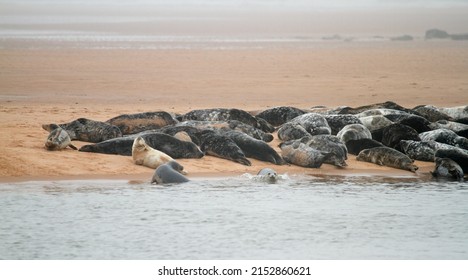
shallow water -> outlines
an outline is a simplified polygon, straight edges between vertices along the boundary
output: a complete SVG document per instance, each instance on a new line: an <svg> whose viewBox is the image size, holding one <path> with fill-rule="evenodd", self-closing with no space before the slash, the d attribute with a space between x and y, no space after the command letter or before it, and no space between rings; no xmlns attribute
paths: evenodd
<svg viewBox="0 0 468 280"><path fill-rule="evenodd" d="M269 184L253 180L250 175L231 178L197 178L183 185L157 186L142 182L131 182L123 180L65 181L44 181L0 184L0 259L463 259L468 258L468 185L458 182L430 182L409 178L342 177L287 177L276 184Z"/></svg>

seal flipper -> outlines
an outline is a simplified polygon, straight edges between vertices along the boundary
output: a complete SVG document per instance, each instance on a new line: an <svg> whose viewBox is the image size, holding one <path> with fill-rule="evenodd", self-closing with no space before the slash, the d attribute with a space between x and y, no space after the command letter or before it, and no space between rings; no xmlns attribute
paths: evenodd
<svg viewBox="0 0 468 280"><path fill-rule="evenodd" d="M71 149L75 150L78 150L78 148L72 144L71 143L68 145Z"/></svg>

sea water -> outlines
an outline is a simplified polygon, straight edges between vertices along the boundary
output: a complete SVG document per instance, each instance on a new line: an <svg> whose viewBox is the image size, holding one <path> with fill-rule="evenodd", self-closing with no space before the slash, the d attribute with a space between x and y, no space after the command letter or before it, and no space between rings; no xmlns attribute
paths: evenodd
<svg viewBox="0 0 468 280"><path fill-rule="evenodd" d="M147 183L121 180L42 181L0 184L0 259L464 259L468 258L468 184L460 182L435 182L428 179L369 177L364 176L338 177L285 176L275 184L254 180L251 175L225 178L196 178L185 184L161 186Z"/></svg>

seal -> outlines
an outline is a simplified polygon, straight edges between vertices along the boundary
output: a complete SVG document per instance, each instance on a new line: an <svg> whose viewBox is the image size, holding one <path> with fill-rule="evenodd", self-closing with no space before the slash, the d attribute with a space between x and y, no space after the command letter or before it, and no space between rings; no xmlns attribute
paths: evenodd
<svg viewBox="0 0 468 280"><path fill-rule="evenodd" d="M341 108L341 109L338 114L358 114L368 110L379 109L388 109L402 111L408 113L413 113L413 111L401 106L396 103L391 101L386 101L388 102L381 103L377 103L358 107L354 108L348 107Z"/></svg>
<svg viewBox="0 0 468 280"><path fill-rule="evenodd" d="M175 161L171 161L166 163L159 166L155 171L151 181L152 184L156 183L157 184L169 184L184 183L190 181L179 172L183 172L183 167Z"/></svg>
<svg viewBox="0 0 468 280"><path fill-rule="evenodd" d="M452 118L446 114L442 112L437 108L435 106L429 105L421 105L414 107L413 110L426 119L431 122L436 122L442 120L451 120Z"/></svg>
<svg viewBox="0 0 468 280"><path fill-rule="evenodd" d="M383 116L394 114L403 114L407 115L410 114L410 113L403 111L392 109L371 109L362 112L358 114L355 115L359 118L370 116L380 115L384 115Z"/></svg>
<svg viewBox="0 0 468 280"><path fill-rule="evenodd" d="M468 118L468 106L467 106L463 105L465 106L460 106L443 108L439 108L439 110L443 113L447 114L449 116L455 121L459 120L466 119Z"/></svg>
<svg viewBox="0 0 468 280"><path fill-rule="evenodd" d="M295 107L285 106L279 106L277 107L269 108L257 114L256 116L265 120L269 123L274 126L280 126L289 121L297 117L306 113L305 111Z"/></svg>
<svg viewBox="0 0 468 280"><path fill-rule="evenodd" d="M322 152L332 153L331 155L325 159L325 163L331 164L339 167L343 167L347 166L346 159L347 161L347 149L344 143L341 142L338 137L330 135L317 135L300 139L300 141L306 144L310 147L314 148Z"/></svg>
<svg viewBox="0 0 468 280"><path fill-rule="evenodd" d="M232 139L243 152L246 157L253 158L263 161L269 162L278 165L282 165L286 163L281 156L271 147L263 141L254 138L246 134L241 132L228 129L220 129L219 132L224 135Z"/></svg>
<svg viewBox="0 0 468 280"><path fill-rule="evenodd" d="M179 158L200 158L204 156L204 154L198 147L198 146L191 142L182 141L172 136L166 134L153 132L151 133L143 133L139 135L135 135L117 138L112 139L95 144L87 145L82 146L78 151L85 152L90 152L108 154L114 154L127 156L131 156L134 139L141 136L149 146L164 153L176 159Z"/></svg>
<svg viewBox="0 0 468 280"><path fill-rule="evenodd" d="M345 126L338 132L337 136L343 144L351 140L368 139L372 139L372 135L371 133L364 125L360 124L350 124Z"/></svg>
<svg viewBox="0 0 468 280"><path fill-rule="evenodd" d="M48 150L52 151L61 150L66 148L69 147L75 150L78 150L75 146L71 144L71 140L66 130L55 124L50 124L52 125L49 125L52 130L48 136L46 141L45 144L45 148Z"/></svg>
<svg viewBox="0 0 468 280"><path fill-rule="evenodd" d="M71 140L76 140L86 142L97 143L122 136L122 133L118 127L111 125L107 123L88 119L84 118L80 118L68 123L59 124L60 127L66 130L69 135ZM54 126L50 124L46 124L41 127L50 132Z"/></svg>
<svg viewBox="0 0 468 280"><path fill-rule="evenodd" d="M455 122L444 120L440 120L433 124L433 127L436 129L442 128L451 130L460 136L467 138L468 136L468 125L466 124Z"/></svg>
<svg viewBox="0 0 468 280"><path fill-rule="evenodd" d="M313 168L320 168L327 158L331 156L331 153L322 152L316 149L312 148L305 144L297 140L292 140L280 144L279 146L282 152L283 158L289 163L300 166L304 167Z"/></svg>
<svg viewBox="0 0 468 280"><path fill-rule="evenodd" d="M180 118L180 121L196 120L197 121L228 121L235 120L254 127L260 129L265 132L272 132L276 129L273 126L263 119L259 119L252 115L246 111L234 108L230 109L222 108L214 108L212 109L205 109L193 110L187 113Z"/></svg>
<svg viewBox="0 0 468 280"><path fill-rule="evenodd" d="M245 155L239 146L230 138L216 131L210 130L206 130L201 132L201 144L200 148L208 155L216 156L217 157L230 160L244 165L251 166L251 162L247 159Z"/></svg>
<svg viewBox="0 0 468 280"><path fill-rule="evenodd" d="M436 165L434 171L431 172L432 176L437 178L452 179L460 181L463 181L464 177L464 173L462 169L458 163L451 159L447 158L436 158L435 161Z"/></svg>
<svg viewBox="0 0 468 280"><path fill-rule="evenodd" d="M337 135L339 131L343 129L346 126L352 124L358 124L362 125L362 123L359 118L353 115L349 114L333 114L329 115L323 115L331 129L331 134L333 135Z"/></svg>
<svg viewBox="0 0 468 280"><path fill-rule="evenodd" d="M416 160L433 162L435 154L436 148L435 142L433 141L426 142L426 141L403 140L400 141L400 146L403 152L411 158L411 159Z"/></svg>
<svg viewBox="0 0 468 280"><path fill-rule="evenodd" d="M394 149L387 147L374 147L376 148L366 149L361 151L358 155L356 159L360 161L370 162L376 164L410 171L415 173L418 168L417 166L413 164L413 160L406 155Z"/></svg>
<svg viewBox="0 0 468 280"><path fill-rule="evenodd" d="M173 125L179 122L169 113L164 111L157 111L155 112L148 112L132 114L125 114L117 116L106 121L108 123L117 126L121 130L124 135L133 134L148 130L158 129L165 126Z"/></svg>
<svg viewBox="0 0 468 280"><path fill-rule="evenodd" d="M464 149L468 149L468 139L464 137L459 136L454 132L448 129L445 129L441 128L443 129L438 129L426 132L420 133L419 136L422 141L430 141L430 140L451 145L457 147Z"/></svg>
<svg viewBox="0 0 468 280"><path fill-rule="evenodd" d="M393 148L399 151L402 151L400 144L400 140L412 140L419 141L421 140L417 131L414 129L408 126L396 123L383 129L382 138L382 142L385 146Z"/></svg>
<svg viewBox="0 0 468 280"><path fill-rule="evenodd" d="M377 147L381 147L384 145L383 144L377 141L372 139L364 138L365 139L349 140L345 143L348 153L355 155L358 155L362 150Z"/></svg>
<svg viewBox="0 0 468 280"><path fill-rule="evenodd" d="M331 133L331 129L328 124L326 120L322 115L315 113L308 113L301 115L288 122L283 124L278 130L278 135L279 139L285 141L297 139L307 136L324 134L329 136Z"/></svg>
<svg viewBox="0 0 468 280"><path fill-rule="evenodd" d="M285 123L278 129L277 134L279 139L283 141L286 141L299 139L306 136L311 136L305 129L302 125L298 123L288 122L286 123Z"/></svg>
<svg viewBox="0 0 468 280"><path fill-rule="evenodd" d="M367 127L369 131L373 132L386 127L392 124L393 124L393 122L389 120L389 119L382 115L374 115L376 116L371 116L363 117L359 118L363 125Z"/></svg>
<svg viewBox="0 0 468 280"><path fill-rule="evenodd" d="M414 129L419 133L420 133L432 130L433 128L430 126L433 124L423 117L415 115L403 114L399 114L395 115L391 114L392 115L386 115L385 117L389 119L395 123L403 124L413 128Z"/></svg>
<svg viewBox="0 0 468 280"><path fill-rule="evenodd" d="M456 162L462 169L465 174L468 173L468 152L462 149L438 149L435 154L435 157L440 158L448 158Z"/></svg>
<svg viewBox="0 0 468 280"><path fill-rule="evenodd" d="M276 171L270 168L262 168L257 174L257 178L267 182L268 183L272 184L277 182L278 180L278 176Z"/></svg>
<svg viewBox="0 0 468 280"><path fill-rule="evenodd" d="M201 130L195 127L187 126L179 125L181 126L167 126L159 129L155 131L173 136L177 136L176 135L181 132L184 132L189 136L191 141L198 145L200 145L199 134ZM187 140L189 139L187 137L183 137L186 141ZM182 140L182 138L178 139Z"/></svg>
<svg viewBox="0 0 468 280"><path fill-rule="evenodd" d="M152 148L146 144L145 140L141 137L137 137L133 142L132 151L132 156L133 160L136 165L141 165L155 169L161 165L170 161L174 160L173 158L162 152Z"/></svg>

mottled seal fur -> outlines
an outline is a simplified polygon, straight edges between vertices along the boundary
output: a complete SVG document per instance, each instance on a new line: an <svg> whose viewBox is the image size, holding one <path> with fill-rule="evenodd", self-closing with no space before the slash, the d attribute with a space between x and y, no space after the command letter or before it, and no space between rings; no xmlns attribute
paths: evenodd
<svg viewBox="0 0 468 280"><path fill-rule="evenodd" d="M386 146L393 148L397 150L402 151L400 145L400 140L412 140L419 141L421 140L417 131L414 129L408 126L396 123L383 129L382 140L381 142Z"/></svg>
<svg viewBox="0 0 468 280"><path fill-rule="evenodd" d="M406 125L413 128L414 129L419 133L420 133L432 130L431 126L431 122L430 122L426 119L423 117L415 115L405 114L399 114L395 115L392 114L384 116L395 123Z"/></svg>
<svg viewBox="0 0 468 280"><path fill-rule="evenodd" d="M462 149L438 149L435 154L435 157L440 158L449 158L455 161L462 169L465 174L468 173L468 151L466 151Z"/></svg>
<svg viewBox="0 0 468 280"><path fill-rule="evenodd" d="M446 114L442 112L437 108L435 106L429 105L419 105L412 109L426 119L431 122L436 122L440 120L451 120L452 118Z"/></svg>
<svg viewBox="0 0 468 280"><path fill-rule="evenodd" d="M341 109L338 114L358 114L363 112L366 111L374 109L389 109L402 111L408 113L412 113L412 110L410 110L397 104L397 103L390 101L389 101L382 103L378 103L367 105L362 106L354 108L348 107L341 108Z"/></svg>
<svg viewBox="0 0 468 280"><path fill-rule="evenodd" d="M186 177L181 174L183 168L180 164L175 161L170 161L170 162L160 165L155 171L151 180L151 183L162 184L167 184L184 183L190 181Z"/></svg>
<svg viewBox="0 0 468 280"><path fill-rule="evenodd" d="M326 157L324 162L330 164L340 167L344 167L348 165L345 161L347 158L347 149L345 145L335 136L329 135L317 135L313 136L307 136L302 138L294 141L303 143L310 147L320 151L324 153L329 153L330 155Z"/></svg>
<svg viewBox="0 0 468 280"><path fill-rule="evenodd" d="M256 116L265 120L269 123L274 126L280 126L289 121L297 117L298 116L305 114L306 112L300 109L294 107L284 106L277 106L279 107L275 107L268 109L267 109L257 114Z"/></svg>
<svg viewBox="0 0 468 280"><path fill-rule="evenodd" d="M174 160L173 158L166 154L158 150L152 148L146 144L145 140L141 137L137 137L134 141L132 148L132 156L133 160L136 165L141 165L155 169L161 165Z"/></svg>
<svg viewBox="0 0 468 280"><path fill-rule="evenodd" d="M436 129L442 128L451 130L456 133L460 136L467 138L468 136L468 125L466 124L444 120L441 120L432 124L435 130Z"/></svg>
<svg viewBox="0 0 468 280"><path fill-rule="evenodd" d="M459 136L454 132L448 129L437 129L435 130L434 130L422 133L419 134L420 139L424 141L430 141L430 140L438 142L447 144L464 149L468 149L468 139L464 137Z"/></svg>
<svg viewBox="0 0 468 280"><path fill-rule="evenodd" d="M278 130L278 136L280 140L286 141L301 138L305 136L316 135L322 135L320 134L331 135L331 129L328 124L326 120L322 115L314 113L307 113L302 115L301 115L288 122L283 124Z"/></svg>
<svg viewBox="0 0 468 280"><path fill-rule="evenodd" d="M368 149L376 147L381 147L384 145L383 144L377 141L372 139L364 138L365 139L349 140L345 143L349 154L357 155L363 150Z"/></svg>
<svg viewBox="0 0 468 280"><path fill-rule="evenodd" d="M437 178L452 179L456 180L461 181L464 179L464 173L462 169L458 163L451 159L447 158L436 158L435 161L436 165L434 171L431 172L432 175Z"/></svg>
<svg viewBox="0 0 468 280"><path fill-rule="evenodd" d="M468 117L468 106L464 105L462 106L451 107L443 108L439 108L439 110L443 113L447 114L449 116L455 121L461 119L467 119Z"/></svg>
<svg viewBox="0 0 468 280"><path fill-rule="evenodd" d="M292 140L299 139L306 136L311 136L305 129L302 125L298 123L288 122L286 123L285 123L278 129L277 134L278 138L283 141L287 141Z"/></svg>
<svg viewBox="0 0 468 280"><path fill-rule="evenodd" d="M410 114L410 113L403 111L391 109L370 109L355 115L359 118L370 116L381 115L385 116L386 115L404 114L406 115Z"/></svg>
<svg viewBox="0 0 468 280"><path fill-rule="evenodd" d="M172 136L161 133L146 133L142 134L117 138L105 141L95 144L82 146L78 151L87 152L91 152L109 154L113 154L129 156L132 154L132 148L135 137L141 136L149 146L160 151L165 153L173 158L200 158L204 156L204 154L198 147L198 146L191 142L181 141Z"/></svg>
<svg viewBox="0 0 468 280"><path fill-rule="evenodd" d="M363 117L359 118L363 125L367 127L371 132L376 131L380 129L382 129L394 123L385 117L386 116L380 115L374 115L376 116L371 116Z"/></svg>
<svg viewBox="0 0 468 280"><path fill-rule="evenodd" d="M244 165L250 166L251 162L247 159L245 155L241 149L232 139L227 136L223 135L219 132L211 130L206 130L201 133L201 144L200 148L208 155L210 155L240 163Z"/></svg>
<svg viewBox="0 0 468 280"><path fill-rule="evenodd" d="M180 126L167 126L159 129L154 132L158 132L163 133L173 136L181 132L185 132L190 138L191 141L198 145L200 145L199 134L202 130L199 129L195 127L179 125Z"/></svg>
<svg viewBox="0 0 468 280"><path fill-rule="evenodd" d="M371 133L364 125L360 124L350 124L345 126L338 132L337 137L342 141L340 142L345 143L351 140L368 139L372 139L372 135Z"/></svg>
<svg viewBox="0 0 468 280"><path fill-rule="evenodd" d="M406 140L400 140L400 146L403 152L407 155L412 159L416 160L433 162L436 149L435 142L431 141L431 142L422 141Z"/></svg>
<svg viewBox="0 0 468 280"><path fill-rule="evenodd" d="M77 150L77 149L73 144L72 146L71 140L67 131L57 125L51 123L50 128L52 130L48 136L45 143L45 148L52 151L61 150L66 148L69 147L75 150Z"/></svg>
<svg viewBox="0 0 468 280"><path fill-rule="evenodd" d="M109 124L104 122L96 121L84 118L80 118L68 123L59 124L60 127L66 130L69 135L71 140L75 140L94 143L97 143L122 136L122 133L118 127ZM42 125L43 129L51 132L51 125Z"/></svg>
<svg viewBox="0 0 468 280"><path fill-rule="evenodd" d="M117 116L106 121L108 123L117 126L121 130L124 135L137 133L148 130L158 129L165 126L172 125L176 124L178 122L170 113L163 111L157 111L155 112L148 112L132 114L125 114Z"/></svg>
<svg viewBox="0 0 468 280"><path fill-rule="evenodd" d="M292 140L280 144L280 150L281 148L283 158L289 163L300 166L304 167L315 168L319 168L324 162L332 153L322 152L309 146L308 145L297 140Z"/></svg>
<svg viewBox="0 0 468 280"><path fill-rule="evenodd" d="M281 165L285 164L285 162L281 156L271 147L263 141L254 138L242 132L226 129L222 129L218 131L224 135L232 139L237 145L242 150L246 157L253 158L263 161L269 162L274 164Z"/></svg>
<svg viewBox="0 0 468 280"><path fill-rule="evenodd" d="M387 147L377 147L374 148L363 150L359 153L356 159L360 161L370 162L376 164L415 172L419 168L413 164L413 160L406 155L394 149Z"/></svg>
<svg viewBox="0 0 468 280"><path fill-rule="evenodd" d="M276 171L270 168L262 168L257 174L257 178L267 182L268 183L276 183L278 180L278 175Z"/></svg>
<svg viewBox="0 0 468 280"><path fill-rule="evenodd" d="M345 126L353 124L358 124L362 125L362 123L359 118L353 115L349 114L333 114L331 115L323 115L327 122L331 130L331 134L333 135L337 135L339 131L343 129Z"/></svg>
<svg viewBox="0 0 468 280"><path fill-rule="evenodd" d="M214 108L212 109L205 109L193 110L180 117L180 121L196 120L197 121L225 121L236 120L254 127L260 129L265 132L272 132L276 129L265 120L261 118L260 119L243 110L232 108L233 109L219 108Z"/></svg>

